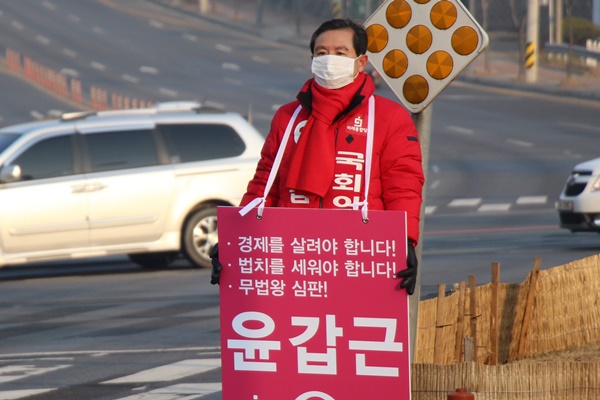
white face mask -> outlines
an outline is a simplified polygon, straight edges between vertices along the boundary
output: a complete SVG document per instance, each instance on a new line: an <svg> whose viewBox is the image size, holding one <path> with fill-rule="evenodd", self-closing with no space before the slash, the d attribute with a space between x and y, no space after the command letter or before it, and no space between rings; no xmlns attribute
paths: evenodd
<svg viewBox="0 0 600 400"><path fill-rule="evenodd" d="M332 55L313 56L311 70L315 77L315 81L321 86L330 89L337 89L352 83L356 77L354 74L355 61L362 56L355 58L351 58L343 56Z"/></svg>

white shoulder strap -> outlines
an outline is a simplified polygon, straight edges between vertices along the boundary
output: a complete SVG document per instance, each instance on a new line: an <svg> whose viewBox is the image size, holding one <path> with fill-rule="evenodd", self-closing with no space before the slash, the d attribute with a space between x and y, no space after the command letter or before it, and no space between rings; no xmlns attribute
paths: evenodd
<svg viewBox="0 0 600 400"><path fill-rule="evenodd" d="M287 126L285 131L266 184L264 191L263 196L255 199L246 205L239 211L240 215L244 216L250 211L258 206L257 214L257 218L261 220L268 193L269 193L278 171L289 138L296 119L302 107L299 105L293 114ZM352 204L353 209L357 209L362 206L361 210L363 222L368 223L368 197L370 182L372 159L374 130L375 108L375 101L374 96L369 97L368 112L367 137L366 151L365 170L364 178L365 182L364 189L364 197L363 201Z"/></svg>
<svg viewBox="0 0 600 400"><path fill-rule="evenodd" d="M245 216L247 213L258 205L257 216L258 220L262 218L265 202L277 174L289 138L296 119L302 107L300 104L293 114L287 126L272 167L264 190L263 197L257 198L249 203L239 211L240 215Z"/></svg>

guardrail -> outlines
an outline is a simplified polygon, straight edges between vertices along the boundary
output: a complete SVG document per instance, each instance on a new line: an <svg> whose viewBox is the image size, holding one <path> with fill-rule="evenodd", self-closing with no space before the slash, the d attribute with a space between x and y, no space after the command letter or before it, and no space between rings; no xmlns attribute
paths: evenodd
<svg viewBox="0 0 600 400"><path fill-rule="evenodd" d="M600 67L600 41L588 40L587 45L583 46L575 45L571 46L571 55L578 57L582 60L582 65L590 67ZM569 52L569 44L559 44L545 43L543 49L543 51L549 54L566 56Z"/></svg>

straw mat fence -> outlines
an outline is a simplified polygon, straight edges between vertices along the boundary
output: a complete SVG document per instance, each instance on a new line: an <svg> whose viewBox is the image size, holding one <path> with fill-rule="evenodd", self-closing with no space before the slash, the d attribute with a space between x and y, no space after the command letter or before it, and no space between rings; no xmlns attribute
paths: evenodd
<svg viewBox="0 0 600 400"><path fill-rule="evenodd" d="M469 276L469 282L461 282L458 289L446 297L444 285L440 285L437 298L420 301L417 337L412 375L413 400L445 399L448 393L459 387L464 387L476 394L477 400L558 399L600 399L600 363L569 361L534 361L536 357L600 342L600 256L596 255L560 266L540 271L541 260L536 258L533 270L521 284L500 284L500 265L492 263L492 283L476 287L475 276Z"/></svg>

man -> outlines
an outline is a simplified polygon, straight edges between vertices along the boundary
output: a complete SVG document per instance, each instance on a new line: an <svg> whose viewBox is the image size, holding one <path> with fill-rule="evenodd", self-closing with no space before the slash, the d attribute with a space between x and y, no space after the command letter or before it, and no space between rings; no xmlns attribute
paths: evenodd
<svg viewBox="0 0 600 400"><path fill-rule="evenodd" d="M240 206L255 205L260 198L266 207L355 208L366 204L370 210L399 210L407 212L408 257L406 270L397 273L397 277L403 278L401 285L410 294L414 293L417 270L417 260L414 249L419 237L419 223L423 177L420 146L416 129L408 112L397 103L374 94L375 88L371 78L364 72L367 65L367 36L365 28L348 19L333 19L323 23L313 34L310 43L313 77L305 83L295 101L282 106L274 115L261 155L254 178L250 181ZM213 254L213 272L211 283L218 283L220 267L216 245ZM269 176L274 173L270 187Z"/></svg>

